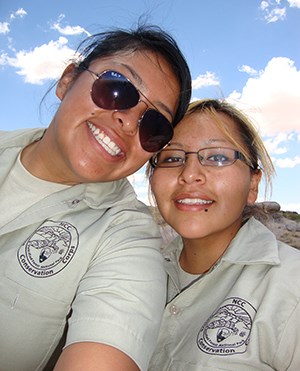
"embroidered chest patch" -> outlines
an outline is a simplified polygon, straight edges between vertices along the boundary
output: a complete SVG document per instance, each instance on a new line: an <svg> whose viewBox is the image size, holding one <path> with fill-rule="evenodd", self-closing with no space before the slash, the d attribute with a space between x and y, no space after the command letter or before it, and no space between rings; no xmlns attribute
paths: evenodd
<svg viewBox="0 0 300 371"><path fill-rule="evenodd" d="M246 352L247 346L249 342L252 325L256 310L249 302L237 297L232 297L225 300L222 304L210 317L204 324L200 330L197 337L197 344L201 351L209 354L220 355L227 355L238 354Z"/></svg>
<svg viewBox="0 0 300 371"><path fill-rule="evenodd" d="M46 220L23 244L18 251L18 260L23 270L31 276L42 278L52 276L56 274L66 267L72 259L77 249L79 240L77 230L74 226L67 222Z"/></svg>

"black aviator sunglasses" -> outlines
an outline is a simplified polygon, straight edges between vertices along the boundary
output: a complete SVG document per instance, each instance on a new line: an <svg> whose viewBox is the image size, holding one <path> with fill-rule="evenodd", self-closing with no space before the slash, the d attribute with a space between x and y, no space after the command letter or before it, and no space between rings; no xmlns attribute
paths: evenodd
<svg viewBox="0 0 300 371"><path fill-rule="evenodd" d="M97 77L92 86L91 93L91 97L94 103L99 107L108 110L124 110L132 108L138 104L142 100L141 95L148 102L155 107L130 81L130 80L120 73L112 70L106 70L99 74L92 71L87 68L85 69ZM144 150L148 152L156 152L160 150L170 141L173 136L173 127L166 117L156 109L147 109L139 120L139 136L141 145Z"/></svg>

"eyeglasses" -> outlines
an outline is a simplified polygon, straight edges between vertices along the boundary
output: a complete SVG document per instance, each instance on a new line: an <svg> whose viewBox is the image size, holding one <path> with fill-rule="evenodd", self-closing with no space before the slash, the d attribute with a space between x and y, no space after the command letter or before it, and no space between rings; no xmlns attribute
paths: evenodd
<svg viewBox="0 0 300 371"><path fill-rule="evenodd" d="M141 96L147 101L146 104L150 103L156 109L147 109L138 121L140 142L143 149L148 152L156 152L162 149L171 139L173 135L173 127L166 117L162 114L159 111L130 81L130 80L120 73L112 70L108 70L98 74L86 68L86 70L98 77L94 82L91 91L91 97L94 103L99 107L108 110L125 110L135 107L141 100L142 102Z"/></svg>
<svg viewBox="0 0 300 371"><path fill-rule="evenodd" d="M184 166L189 154L196 154L200 163L204 166L221 167L232 165L234 163L238 160L242 161L252 168L255 169L254 165L250 165L242 153L238 151L231 148L213 147L203 148L196 152L187 152L181 149L172 149L168 148L164 149L156 154L151 158L150 162L153 167L166 168L171 168Z"/></svg>

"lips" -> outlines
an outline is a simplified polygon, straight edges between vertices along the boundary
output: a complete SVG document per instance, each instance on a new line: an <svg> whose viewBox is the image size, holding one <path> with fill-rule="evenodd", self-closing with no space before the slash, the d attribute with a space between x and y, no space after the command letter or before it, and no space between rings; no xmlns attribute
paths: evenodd
<svg viewBox="0 0 300 371"><path fill-rule="evenodd" d="M87 124L92 134L97 141L107 153L108 153L112 156L116 156L120 154L122 152L120 148L116 145L116 143L111 140L110 137L105 134L105 133L88 121Z"/></svg>

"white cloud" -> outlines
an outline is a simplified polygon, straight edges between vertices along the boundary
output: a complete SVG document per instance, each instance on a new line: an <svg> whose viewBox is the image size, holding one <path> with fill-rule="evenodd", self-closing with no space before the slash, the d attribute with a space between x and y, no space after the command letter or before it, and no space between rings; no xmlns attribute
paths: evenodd
<svg viewBox="0 0 300 371"><path fill-rule="evenodd" d="M300 157L298 156L294 156L296 157L290 158L286 157L288 158L273 159L274 164L278 167L281 168L293 168L298 165L300 165Z"/></svg>
<svg viewBox="0 0 300 371"><path fill-rule="evenodd" d="M240 72L245 72L250 75L253 76L257 75L258 72L253 68L249 66L245 65L244 65L240 68L239 69Z"/></svg>
<svg viewBox="0 0 300 371"><path fill-rule="evenodd" d="M287 147L281 144L289 140L290 137L288 133L284 133L282 132L280 133L274 137L269 138L264 140L264 142L265 146L270 154L282 154L287 152Z"/></svg>
<svg viewBox="0 0 300 371"><path fill-rule="evenodd" d="M79 26L70 26L68 25L63 27L61 24L62 20L66 17L65 16L64 14L61 14L58 18L57 22L53 23L51 26L51 28L57 31L63 35L76 35L84 33L88 35L90 35L83 27Z"/></svg>
<svg viewBox="0 0 300 371"><path fill-rule="evenodd" d="M10 29L9 28L9 23L7 22L0 22L0 34L4 34L9 33Z"/></svg>
<svg viewBox="0 0 300 371"><path fill-rule="evenodd" d="M82 27L78 26L68 26L62 27L58 24L55 24L51 27L59 32L64 35L77 35L83 33L88 33Z"/></svg>
<svg viewBox="0 0 300 371"><path fill-rule="evenodd" d="M137 193L138 199L148 205L150 204L149 195L148 179L147 178L145 174L146 170L146 165L144 165L139 171L129 176L128 175L128 179L134 188L135 192Z"/></svg>
<svg viewBox="0 0 300 371"><path fill-rule="evenodd" d="M22 8L17 9L13 14L12 12L10 15L10 19L12 20L18 17L21 18L23 18L26 14L27 16L27 12Z"/></svg>
<svg viewBox="0 0 300 371"><path fill-rule="evenodd" d="M206 86L215 86L219 85L219 81L215 74L216 73L213 73L208 71L203 75L199 75L196 79L192 81L192 88L196 90L202 88Z"/></svg>
<svg viewBox="0 0 300 371"><path fill-rule="evenodd" d="M145 168L143 167L140 171L133 174L129 176L128 177L128 181L129 179L130 183L134 185L143 183L143 184L147 182L147 179L145 173Z"/></svg>
<svg viewBox="0 0 300 371"><path fill-rule="evenodd" d="M300 8L300 0L287 0L291 8L292 7Z"/></svg>
<svg viewBox="0 0 300 371"><path fill-rule="evenodd" d="M22 8L19 8L18 10L13 13L10 14L10 21L13 21L16 17L23 18L26 14L27 16L27 12ZM10 32L10 23L8 22L0 22L0 34L6 34Z"/></svg>
<svg viewBox="0 0 300 371"><path fill-rule="evenodd" d="M262 1L260 5L260 8L263 10L267 9L269 6L268 2L266 1Z"/></svg>
<svg viewBox="0 0 300 371"><path fill-rule="evenodd" d="M292 60L282 57L278 57L270 60L265 69L259 72L258 76L249 78L241 92L234 91L229 95L228 100L235 104L246 112L256 123L260 130L262 135L267 135L272 136L282 132L290 132L294 131L299 134L300 128L300 88L300 71L296 69Z"/></svg>
<svg viewBox="0 0 300 371"><path fill-rule="evenodd" d="M262 10L264 20L266 20L268 24L269 23L273 23L278 21L283 20L286 18L286 8L284 7L280 7L281 0L274 0L276 1L270 0L265 0L267 1L262 1L260 5L260 9Z"/></svg>
<svg viewBox="0 0 300 371"><path fill-rule="evenodd" d="M265 16L267 23L271 23L276 22L280 20L284 20L286 16L286 8L276 8L272 10Z"/></svg>
<svg viewBox="0 0 300 371"><path fill-rule="evenodd" d="M35 48L31 51L19 51L14 58L2 55L2 63L4 59L6 64L17 68L17 73L24 77L25 82L33 84L41 84L46 80L58 78L66 64L74 55L74 51L67 46L67 38L61 37L56 41L51 41L48 43Z"/></svg>

